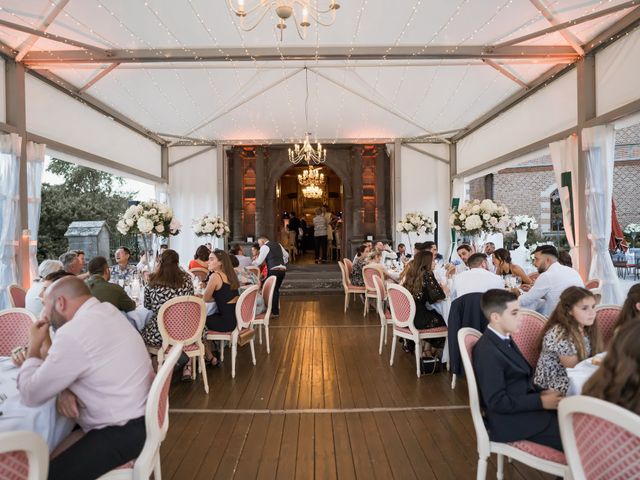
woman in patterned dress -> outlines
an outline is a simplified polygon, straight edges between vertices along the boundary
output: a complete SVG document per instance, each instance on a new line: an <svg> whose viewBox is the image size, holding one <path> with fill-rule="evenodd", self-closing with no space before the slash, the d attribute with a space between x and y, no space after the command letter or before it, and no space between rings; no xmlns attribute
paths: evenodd
<svg viewBox="0 0 640 480"><path fill-rule="evenodd" d="M579 362L602 351L601 340L595 319L596 299L592 292L581 287L568 287L561 295L559 302L541 333L538 347L541 352L534 376L534 383L545 390L550 389L566 394L569 387L569 380L566 368L574 368Z"/></svg>

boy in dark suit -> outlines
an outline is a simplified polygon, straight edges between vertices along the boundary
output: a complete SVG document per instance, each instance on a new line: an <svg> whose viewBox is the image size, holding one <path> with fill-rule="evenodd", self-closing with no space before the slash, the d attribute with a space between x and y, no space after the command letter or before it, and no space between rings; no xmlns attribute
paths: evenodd
<svg viewBox="0 0 640 480"><path fill-rule="evenodd" d="M533 384L532 368L512 340L511 335L519 330L521 323L517 296L510 291L493 289L483 294L481 301L481 308L489 323L488 327L473 349L472 361L488 426L489 436L492 441L507 443L522 440L527 440L554 448L562 452L562 446L556 409L562 397L559 392L548 390L544 391Z"/></svg>

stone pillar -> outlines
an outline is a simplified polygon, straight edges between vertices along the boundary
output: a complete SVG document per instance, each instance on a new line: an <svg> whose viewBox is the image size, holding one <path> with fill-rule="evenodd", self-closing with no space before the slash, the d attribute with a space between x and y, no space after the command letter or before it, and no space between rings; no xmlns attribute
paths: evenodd
<svg viewBox="0 0 640 480"><path fill-rule="evenodd" d="M276 227L275 222L276 218L275 205L276 200L275 195L275 185L279 179L276 179L272 182L271 174L283 160L281 160L284 149L276 149L264 147L263 151L264 161L264 170L263 181L257 175L257 182L261 182L263 186L263 198L262 203L264 206L263 214L265 230L261 233L268 235L270 239L279 240L279 236ZM258 191L255 195L258 196ZM258 198L255 200L258 202Z"/></svg>
<svg viewBox="0 0 640 480"><path fill-rule="evenodd" d="M349 241L352 252L363 240L362 224L363 222L363 211L362 196L363 192L362 185L362 160L359 147L353 146L350 152L351 159L350 163L351 169L351 178L353 195L350 212L352 216L352 235Z"/></svg>
<svg viewBox="0 0 640 480"><path fill-rule="evenodd" d="M264 150L261 146L256 149L256 190L255 194L256 198L255 223L255 233L257 237L264 234L269 235L266 230L265 219L265 203L267 200L265 197L265 190L266 174Z"/></svg>
<svg viewBox="0 0 640 480"><path fill-rule="evenodd" d="M243 169L242 160L237 153L236 149L232 148L228 153L224 160L229 162L229 168L231 176L231 195L232 228L234 242L241 242L246 240L243 230L242 223L242 183Z"/></svg>
<svg viewBox="0 0 640 480"><path fill-rule="evenodd" d="M389 177L387 174L386 156L383 144L382 146L378 146L378 150L376 158L376 234L376 238L383 238L388 240L387 217L387 209L389 204L387 201L388 196L387 191L387 181Z"/></svg>

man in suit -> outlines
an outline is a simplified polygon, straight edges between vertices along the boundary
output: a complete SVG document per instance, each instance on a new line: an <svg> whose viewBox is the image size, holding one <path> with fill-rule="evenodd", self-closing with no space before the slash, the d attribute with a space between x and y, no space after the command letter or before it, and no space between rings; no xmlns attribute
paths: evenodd
<svg viewBox="0 0 640 480"><path fill-rule="evenodd" d="M554 448L562 452L562 446L556 409L562 397L560 393L552 390L542 390L533 384L531 367L511 338L511 334L517 332L520 327L521 321L517 297L514 293L504 290L492 289L483 294L481 302L482 311L489 321L487 329L473 349L472 360L480 394L481 401L488 424L489 436L492 441L507 443L522 440L527 440Z"/></svg>

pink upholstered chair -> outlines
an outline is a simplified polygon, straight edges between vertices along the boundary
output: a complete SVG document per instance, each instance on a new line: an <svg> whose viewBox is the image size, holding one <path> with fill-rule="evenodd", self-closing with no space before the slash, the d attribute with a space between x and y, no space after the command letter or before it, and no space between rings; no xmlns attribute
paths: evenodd
<svg viewBox="0 0 640 480"><path fill-rule="evenodd" d="M588 480L628 480L640 478L640 417L629 410L603 400L586 396L574 396L562 400L559 405L559 422L564 450L573 478Z"/></svg>
<svg viewBox="0 0 640 480"><path fill-rule="evenodd" d="M345 293L344 312L346 312L348 308L349 304L349 298L350 294L359 294L357 293L365 294L365 286L356 286L351 284L350 277L347 271L347 267L343 263L339 261L338 265L341 271L342 280L343 288ZM342 261L348 261L346 258Z"/></svg>
<svg viewBox="0 0 640 480"><path fill-rule="evenodd" d="M255 274L258 279L258 284L260 287L262 283L260 279L261 274L260 273L260 268L256 266L251 265L244 268L248 271L254 274Z"/></svg>
<svg viewBox="0 0 640 480"><path fill-rule="evenodd" d="M232 378L235 378L235 369L237 350L238 336L248 330L254 330L255 313L259 288L256 284L245 290L240 296L236 304L235 312L237 323L236 329L230 332L223 332L208 330L206 336L207 340L220 341L220 346L221 360L224 360L224 342L229 342L231 346L232 360ZM253 337L250 341L250 345L253 365L256 365L255 348Z"/></svg>
<svg viewBox="0 0 640 480"><path fill-rule="evenodd" d="M374 275L372 278L376 294L376 309L381 323L381 327L379 349L379 354L382 354L383 342L386 346L387 340L387 326L393 324L390 310L385 307L386 291L384 282L381 276Z"/></svg>
<svg viewBox="0 0 640 480"><path fill-rule="evenodd" d="M16 431L12 432L0 433L0 479L13 480L41 480L47 478L49 462L49 454L47 444L41 436L35 433L27 431Z"/></svg>
<svg viewBox="0 0 640 480"><path fill-rule="evenodd" d="M193 268L189 269L189 273L200 280L201 281L205 281L209 273L209 271L205 268L195 267L197 268Z"/></svg>
<svg viewBox="0 0 640 480"><path fill-rule="evenodd" d="M254 325L261 326L264 328L265 332L267 353L270 354L269 329L269 325L276 280L277 280L275 276L270 276L265 281L262 288L262 295L266 309L264 313L256 314L254 322ZM259 343L262 344L262 328L258 327Z"/></svg>
<svg viewBox="0 0 640 480"><path fill-rule="evenodd" d="M9 296L10 298L10 303L12 308L25 308L26 304L26 293L23 288L16 284L13 284L8 287Z"/></svg>
<svg viewBox="0 0 640 480"><path fill-rule="evenodd" d="M589 279L585 284L585 289L591 290L596 289L600 289L601 287L601 280L597 279Z"/></svg>
<svg viewBox="0 0 640 480"><path fill-rule="evenodd" d="M553 475L569 479L571 478L564 454L555 449L528 441L520 441L509 443L491 442L482 417L479 395L471 358L473 349L482 334L474 328L465 328L458 330L458 342L467 381L472 419L477 439L477 446L479 457L477 471L477 480L484 480L487 475L487 465L488 457L493 453L497 453L497 479L502 480L504 476L504 456L512 458L533 468Z"/></svg>
<svg viewBox="0 0 640 480"><path fill-rule="evenodd" d="M145 417L146 439L139 457L98 478L102 480L148 480L153 472L154 479L161 479L160 447L167 435L169 424L169 393L171 381L171 375L184 346L180 343L176 343L159 369L151 386L145 411Z"/></svg>
<svg viewBox="0 0 640 480"><path fill-rule="evenodd" d="M383 275L379 267L372 265L367 265L363 267L362 273L365 286L365 299L364 303L363 316L366 316L369 306L369 299L376 300L376 291L373 282L373 278L377 276L382 277Z"/></svg>
<svg viewBox="0 0 640 480"><path fill-rule="evenodd" d="M520 312L522 316L522 323L520 329L517 333L512 334L512 338L521 352L533 369L536 368L540 353L537 348L540 334L547 320L546 317L534 311L522 309Z"/></svg>
<svg viewBox="0 0 640 480"><path fill-rule="evenodd" d="M398 337L414 341L415 343L415 356L417 377L420 378L420 362L422 350L421 345L421 340L427 340L433 338L447 338L447 327L440 327L429 329L418 330L414 325L414 320L416 308L414 299L410 292L405 288L399 285L393 284L387 284L387 293L393 325L393 334L391 350L390 365L393 365L395 351Z"/></svg>
<svg viewBox="0 0 640 480"><path fill-rule="evenodd" d="M344 259L343 257L343 264L346 268L346 272L349 279L350 278L353 267L353 262L349 259L345 257Z"/></svg>
<svg viewBox="0 0 640 480"><path fill-rule="evenodd" d="M600 305L596 307L596 322L602 339L602 343L605 349L606 349L613 336L618 319L621 311L621 307L617 305Z"/></svg>
<svg viewBox="0 0 640 480"><path fill-rule="evenodd" d="M205 391L208 395L209 389L205 363L205 351L202 338L206 317L206 307L202 298L191 296L179 296L165 302L158 312L158 327L163 340L162 345L158 352L158 364L162 365L164 357L175 344L179 343L183 344L183 350L192 363L192 376L195 380L198 364L199 364Z"/></svg>
<svg viewBox="0 0 640 480"><path fill-rule="evenodd" d="M20 346L27 346L29 339L29 332L33 323L37 321L36 317L29 311L23 308L13 308L0 311L0 356L9 356L13 348Z"/></svg>

